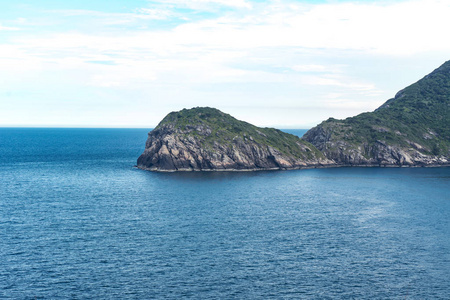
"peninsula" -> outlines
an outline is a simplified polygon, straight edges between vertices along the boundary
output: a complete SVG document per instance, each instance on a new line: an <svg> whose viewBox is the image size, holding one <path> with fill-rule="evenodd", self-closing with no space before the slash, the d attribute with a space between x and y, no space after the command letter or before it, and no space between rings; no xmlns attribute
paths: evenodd
<svg viewBox="0 0 450 300"><path fill-rule="evenodd" d="M169 113L149 135L144 152L138 159L137 166L142 169L154 171L227 171L280 170L325 167L350 166L379 166L383 167L422 166L450 166L450 60L431 73L412 85L398 92L395 96L373 112L365 113L343 120L330 118L307 132L302 138L271 128L261 128L239 120L214 108L200 107Z"/></svg>

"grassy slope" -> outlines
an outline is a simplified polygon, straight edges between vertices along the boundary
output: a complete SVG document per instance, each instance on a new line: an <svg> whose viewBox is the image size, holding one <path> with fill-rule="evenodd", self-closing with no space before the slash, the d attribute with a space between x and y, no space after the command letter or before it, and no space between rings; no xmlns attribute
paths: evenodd
<svg viewBox="0 0 450 300"><path fill-rule="evenodd" d="M395 98L389 100L376 111L369 113L365 113L343 120L329 119L320 125L332 131L332 140L343 140L356 146L362 143L373 144L376 140L381 140L393 145L397 145L405 147L411 147L407 141L418 143L426 148L425 153L437 155L441 154L448 155L450 147L450 60L439 68L416 83L399 92Z"/></svg>
<svg viewBox="0 0 450 300"><path fill-rule="evenodd" d="M323 154L319 151L311 144L302 140L296 136L271 128L260 128L246 122L237 120L237 119L216 109L207 107L199 107L191 109L184 109L178 112L173 112L167 115L160 123L157 128L161 127L167 124L174 124L175 128L187 135L191 135L202 141L206 148L212 147L215 142L230 147L232 146L233 141L236 137L245 140L252 140L258 144L270 146L287 155L290 155L296 158L306 158L323 157ZM194 129L200 125L211 130L210 135L205 135ZM308 147L311 151L303 151L296 143L300 143Z"/></svg>

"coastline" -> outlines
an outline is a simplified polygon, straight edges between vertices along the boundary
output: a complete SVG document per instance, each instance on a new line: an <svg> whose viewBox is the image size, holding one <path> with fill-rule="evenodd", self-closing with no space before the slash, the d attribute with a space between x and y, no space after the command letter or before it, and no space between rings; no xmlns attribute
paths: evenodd
<svg viewBox="0 0 450 300"><path fill-rule="evenodd" d="M429 168L450 167L450 163L448 164L437 164L405 165L383 164L363 164L359 165L345 164L316 165L304 166L305 167L283 168L266 168L232 169L197 169L189 168L170 170L155 168L148 168L141 166L135 165L135 167L141 170L155 172L163 173L186 172L247 172L270 171L283 171L298 170L317 169L340 168Z"/></svg>

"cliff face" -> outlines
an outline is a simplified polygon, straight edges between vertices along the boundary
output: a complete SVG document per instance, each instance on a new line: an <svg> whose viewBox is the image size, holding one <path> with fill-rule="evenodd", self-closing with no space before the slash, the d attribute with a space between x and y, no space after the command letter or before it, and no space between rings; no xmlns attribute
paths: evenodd
<svg viewBox="0 0 450 300"><path fill-rule="evenodd" d="M138 168L155 171L187 171L202 170L206 171L295 169L333 164L331 160L326 159L315 147L295 136L270 128L260 128L238 120L213 108L195 108L188 110L168 114L155 129L149 133L144 153L138 158Z"/></svg>
<svg viewBox="0 0 450 300"><path fill-rule="evenodd" d="M430 148L415 142L410 141L406 138L400 142L391 142L384 139L366 139L360 143L356 143L350 138L335 137L334 131L338 128L343 127L341 123L322 124L310 130L304 138L318 148L328 159L333 160L337 165L354 166L427 166L450 165L449 155L436 155L432 154ZM350 128L347 134L352 135L352 129ZM396 134L402 135L398 131Z"/></svg>
<svg viewBox="0 0 450 300"><path fill-rule="evenodd" d="M361 114L344 120L328 119L306 133L303 138L317 147L328 159L333 160L338 164L347 165L425 166L450 164L450 60L416 83L398 92L395 98L389 100L374 112Z"/></svg>

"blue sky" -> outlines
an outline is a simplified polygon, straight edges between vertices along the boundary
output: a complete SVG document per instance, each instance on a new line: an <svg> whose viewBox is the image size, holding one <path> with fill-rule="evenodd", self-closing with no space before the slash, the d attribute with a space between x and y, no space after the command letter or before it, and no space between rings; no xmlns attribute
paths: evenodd
<svg viewBox="0 0 450 300"><path fill-rule="evenodd" d="M257 125L284 128L309 128L330 117L343 118L375 109L399 90L423 77L450 58L450 40L446 39L450 21L450 2L443 0L372 1L206 0L127 1L123 0L97 1L18 0L0 2L0 126L111 127L153 127L170 111L199 106L212 106Z"/></svg>

